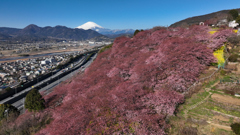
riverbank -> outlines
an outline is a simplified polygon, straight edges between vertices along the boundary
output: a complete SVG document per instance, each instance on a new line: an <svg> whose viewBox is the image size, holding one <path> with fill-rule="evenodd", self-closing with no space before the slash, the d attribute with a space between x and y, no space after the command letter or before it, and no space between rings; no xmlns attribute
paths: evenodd
<svg viewBox="0 0 240 135"><path fill-rule="evenodd" d="M73 52L82 51L85 49L91 49L94 47L90 46L86 46L83 48L73 48L58 50L53 49L51 50L47 50L35 52L31 52L30 51L29 56L19 56L22 54L7 54L6 53L10 51L8 50L1 53L5 54L7 55L5 55L2 57L0 57L0 63L8 62L12 62L18 60L26 60L30 58L34 58L46 56L51 55L65 53Z"/></svg>

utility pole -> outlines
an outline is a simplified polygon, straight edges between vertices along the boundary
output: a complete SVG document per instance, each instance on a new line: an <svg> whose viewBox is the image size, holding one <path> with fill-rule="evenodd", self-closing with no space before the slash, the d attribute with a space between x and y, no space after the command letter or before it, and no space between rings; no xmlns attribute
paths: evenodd
<svg viewBox="0 0 240 135"><path fill-rule="evenodd" d="M5 112L7 115L7 122L8 120L8 114L9 108L5 110Z"/></svg>
<svg viewBox="0 0 240 135"><path fill-rule="evenodd" d="M25 98L23 98L23 114L25 111Z"/></svg>
<svg viewBox="0 0 240 135"><path fill-rule="evenodd" d="M52 77L53 75L52 65L51 67Z"/></svg>

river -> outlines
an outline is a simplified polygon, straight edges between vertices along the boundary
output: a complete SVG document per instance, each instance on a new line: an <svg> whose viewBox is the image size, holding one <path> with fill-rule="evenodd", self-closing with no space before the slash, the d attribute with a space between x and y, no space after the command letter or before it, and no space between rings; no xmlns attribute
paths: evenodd
<svg viewBox="0 0 240 135"><path fill-rule="evenodd" d="M57 55L68 54L79 52L80 51L72 51L70 52L65 52L51 53L40 54L34 55L25 56L17 57L13 57L0 59L0 61L16 60L21 59L27 59L40 57L49 56Z"/></svg>

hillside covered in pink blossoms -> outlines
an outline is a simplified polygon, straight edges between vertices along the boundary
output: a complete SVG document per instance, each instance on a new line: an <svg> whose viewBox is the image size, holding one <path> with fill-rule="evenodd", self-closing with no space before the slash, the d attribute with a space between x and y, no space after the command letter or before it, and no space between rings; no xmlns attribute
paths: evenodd
<svg viewBox="0 0 240 135"><path fill-rule="evenodd" d="M181 28L155 28L143 31L139 33L132 38L122 37L117 38L111 48L99 54L90 67L86 70L84 74L73 78L71 82L58 87L50 94L44 97L50 107L52 100L63 96L62 104L54 109L48 108L44 111L50 111L53 119L50 124L37 133L43 135L72 134L70 135L80 134L84 135L91 134L166 134L170 126L167 121L169 117L176 114L178 105L184 103L184 97L183 92L197 80L202 71L208 67L211 62L217 62L213 55L213 51L222 46L228 36L232 35L232 29L221 30L213 35L209 34L210 29L206 26L192 26L187 29Z"/></svg>

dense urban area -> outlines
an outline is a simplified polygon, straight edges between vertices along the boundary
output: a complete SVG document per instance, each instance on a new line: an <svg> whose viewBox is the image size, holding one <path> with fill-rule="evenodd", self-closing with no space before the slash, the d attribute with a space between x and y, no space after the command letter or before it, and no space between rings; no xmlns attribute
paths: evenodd
<svg viewBox="0 0 240 135"><path fill-rule="evenodd" d="M52 72L56 69L58 69L72 58L73 58L87 51L91 51L95 46L100 46L109 44L112 42L105 42L79 41L64 41L56 43L42 43L44 42L17 44L7 44L1 45L1 50L2 52L6 51L11 52L6 54L1 53L2 61L0 64L0 94L5 89L9 87L12 88L16 87L21 84L26 82L31 81L35 78L37 78L42 75ZM36 57L28 58L28 54L36 52L46 51L48 50L63 51L61 52L53 53L45 54L47 55L41 54L37 55ZM4 56L12 56L17 54L20 59L8 61L4 61ZM64 52L67 51L69 48L73 50L77 50L79 51ZM67 70L74 66L72 63L71 65L65 69ZM41 57L39 56L44 55Z"/></svg>

